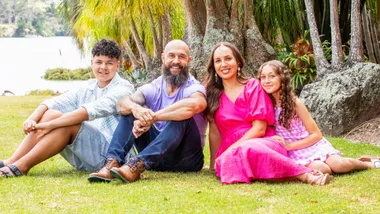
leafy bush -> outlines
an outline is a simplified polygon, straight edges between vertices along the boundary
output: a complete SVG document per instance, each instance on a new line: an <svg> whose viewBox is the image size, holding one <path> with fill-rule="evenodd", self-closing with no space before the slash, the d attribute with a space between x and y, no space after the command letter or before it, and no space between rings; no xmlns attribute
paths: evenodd
<svg viewBox="0 0 380 214"><path fill-rule="evenodd" d="M278 51L277 59L283 62L288 67L291 74L292 79L292 86L294 91L299 94L302 89L304 85L313 82L316 76L316 67L314 58L313 49L311 44L306 38L310 31L306 31L303 36L299 37L292 46L289 52L286 47L280 47Z"/></svg>
<svg viewBox="0 0 380 214"><path fill-rule="evenodd" d="M42 90L36 89L38 90L33 90L28 92L26 95L27 96L42 96L40 95L46 96L50 95L52 96L56 96L61 94L57 91L58 92L53 92L55 91L48 89Z"/></svg>
<svg viewBox="0 0 380 214"><path fill-rule="evenodd" d="M65 68L56 68L52 69L48 69L43 77L44 79L49 80L87 80L95 77L91 70L91 68L81 68L72 70Z"/></svg>

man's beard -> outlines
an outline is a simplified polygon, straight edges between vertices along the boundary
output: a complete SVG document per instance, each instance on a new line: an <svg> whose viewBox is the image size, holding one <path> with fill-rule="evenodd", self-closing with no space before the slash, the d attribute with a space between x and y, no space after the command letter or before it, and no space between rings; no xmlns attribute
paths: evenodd
<svg viewBox="0 0 380 214"><path fill-rule="evenodd" d="M179 65L176 66L179 66L181 70L179 74L177 75L173 75L170 71L170 66L171 66L175 65L173 64L168 67L167 68L164 64L163 67L163 75L167 83L168 83L171 85L178 87L182 86L187 80L189 75L188 69L187 65L186 67Z"/></svg>

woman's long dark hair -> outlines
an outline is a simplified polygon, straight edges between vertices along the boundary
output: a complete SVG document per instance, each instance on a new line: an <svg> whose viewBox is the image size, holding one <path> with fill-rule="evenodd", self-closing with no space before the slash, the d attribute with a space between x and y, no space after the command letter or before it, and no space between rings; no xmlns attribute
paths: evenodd
<svg viewBox="0 0 380 214"><path fill-rule="evenodd" d="M237 62L239 68L237 72L237 80L241 83L245 83L248 79L243 70L244 60L241 54L237 48L232 44L228 42L221 42L216 44L213 49L209 57L209 58L206 70L205 85L207 92L207 103L206 114L209 120L213 121L215 114L219 107L219 101L221 94L224 89L223 83L221 78L217 74L215 70L214 63L214 54L216 49L222 46L228 47L232 52Z"/></svg>
<svg viewBox="0 0 380 214"><path fill-rule="evenodd" d="M283 126L289 130L290 126L291 119L295 118L296 112L295 113L296 100L296 96L292 90L290 73L287 67L281 62L277 60L271 60L261 65L258 71L258 77L261 82L261 74L264 67L268 65L268 66L272 67L273 71L280 77L281 84L280 93L279 92L280 98L282 111L281 111L279 119L279 124ZM274 106L276 106L276 104L273 96L270 94L271 99Z"/></svg>

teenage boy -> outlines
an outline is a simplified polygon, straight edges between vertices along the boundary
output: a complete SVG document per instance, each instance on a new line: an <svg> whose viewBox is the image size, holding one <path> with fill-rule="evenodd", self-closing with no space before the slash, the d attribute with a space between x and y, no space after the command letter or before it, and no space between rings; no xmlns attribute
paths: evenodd
<svg viewBox="0 0 380 214"><path fill-rule="evenodd" d="M34 112L27 118L23 124L23 129L26 136L22 142L10 158L0 162L0 177L10 177L26 175L32 167L59 153L73 166L78 170L96 171L100 169L104 164L107 149L112 138L112 135L118 124L119 119L116 108L116 102L120 97L134 93L134 88L128 81L124 80L117 74L120 64L120 60L121 51L119 45L111 40L103 39L95 44L92 50L92 54L91 67L96 79L89 80L86 85L78 89L71 90L57 97L54 97L44 102L36 108ZM133 148L128 154L134 156Z"/></svg>

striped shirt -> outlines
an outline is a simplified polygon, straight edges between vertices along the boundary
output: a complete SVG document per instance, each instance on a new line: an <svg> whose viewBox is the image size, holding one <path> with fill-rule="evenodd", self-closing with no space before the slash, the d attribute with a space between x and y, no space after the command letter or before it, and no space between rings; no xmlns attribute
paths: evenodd
<svg viewBox="0 0 380 214"><path fill-rule="evenodd" d="M117 126L119 121L119 115L117 115L116 104L117 100L123 96L132 94L134 91L134 86L127 81L123 79L116 73L114 77L106 87L99 89L96 79L90 79L86 84L79 88L71 90L61 95L42 102L45 105L50 109L58 110L63 113L67 113L83 107L87 110L89 121L87 122L95 127L104 135L108 142L111 141L113 133Z"/></svg>

